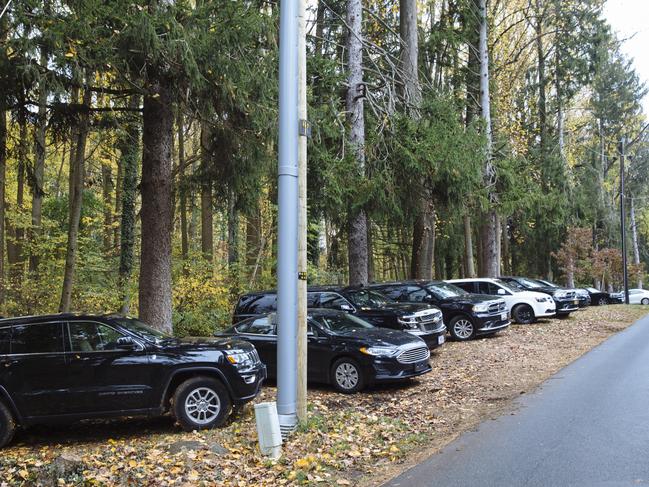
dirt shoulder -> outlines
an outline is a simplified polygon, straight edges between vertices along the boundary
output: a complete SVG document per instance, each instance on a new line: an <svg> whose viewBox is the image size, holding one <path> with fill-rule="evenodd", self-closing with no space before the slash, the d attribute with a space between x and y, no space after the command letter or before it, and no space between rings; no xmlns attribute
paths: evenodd
<svg viewBox="0 0 649 487"><path fill-rule="evenodd" d="M448 343L432 355L433 372L404 386L385 386L352 396L340 395L324 387L309 390L310 414L309 427L293 436L284 448L284 455L278 463L260 459L257 448L254 415L249 407L224 428L202 433L183 433L167 418L148 420L137 419L50 428L34 428L19 434L13 445L0 453L0 486L45 484L74 485L287 485L291 484L378 485L433 453L482 421L512 409L512 400L533 390L547 378L615 333L624 329L648 312L647 307L615 305L589 308L568 319L546 320L533 325L515 326L497 336L466 343ZM62 469L52 463L63 454L72 459L70 468ZM259 401L274 400L275 387L266 387Z"/></svg>

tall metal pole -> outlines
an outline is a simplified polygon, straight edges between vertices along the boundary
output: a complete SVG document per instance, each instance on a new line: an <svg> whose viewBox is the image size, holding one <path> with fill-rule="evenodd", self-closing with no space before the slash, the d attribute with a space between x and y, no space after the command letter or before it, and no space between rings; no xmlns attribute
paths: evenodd
<svg viewBox="0 0 649 487"><path fill-rule="evenodd" d="M625 304L629 304L628 272L627 267L626 233L626 223L625 200L625 139L623 138L619 144L620 166L620 213L622 249L623 280L624 288L624 298Z"/></svg>
<svg viewBox="0 0 649 487"><path fill-rule="evenodd" d="M279 121L278 201L277 321L278 325L277 365L277 405L280 427L285 436L297 426L296 408L297 332L296 312L297 308L297 266L298 184L298 67L298 0L281 0L280 13Z"/></svg>
<svg viewBox="0 0 649 487"><path fill-rule="evenodd" d="M298 277L297 342L297 416L300 423L305 423L307 419L307 350L308 346L307 329L307 303L306 299L307 287L307 139L308 133L307 110L306 75L306 6L307 0L299 0L298 77L298 114L300 126L300 134L298 146Z"/></svg>

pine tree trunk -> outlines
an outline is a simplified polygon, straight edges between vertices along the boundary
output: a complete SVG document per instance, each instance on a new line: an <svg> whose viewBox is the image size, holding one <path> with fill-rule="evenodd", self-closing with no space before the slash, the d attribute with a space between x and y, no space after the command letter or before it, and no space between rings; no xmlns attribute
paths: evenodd
<svg viewBox="0 0 649 487"><path fill-rule="evenodd" d="M134 264L134 257L136 222L136 209L140 139L140 121L130 120L125 126L118 142L118 148L120 152L120 167L122 167L121 201L120 228L119 246L120 250L119 273L119 280L121 307L121 314L128 314L130 310L130 295L128 290ZM140 96L132 96L129 102L130 108L138 108L140 101Z"/></svg>
<svg viewBox="0 0 649 487"><path fill-rule="evenodd" d="M213 140L212 142L213 133L210 125L206 122L202 122L201 127L201 232L201 245L203 257L211 263L213 259L213 218L212 195L212 181L211 174L213 156L212 152Z"/></svg>
<svg viewBox="0 0 649 487"><path fill-rule="evenodd" d="M250 216L246 220L246 266L251 273L257 264L259 253L261 249L262 228L261 213L258 207L252 211Z"/></svg>
<svg viewBox="0 0 649 487"><path fill-rule="evenodd" d="M185 166L186 162L185 157L185 126L184 117L181 110L179 109L177 119L178 141L179 184L179 202L181 241L181 255L183 260L187 260L189 251L188 234L187 205L187 191L186 170Z"/></svg>
<svg viewBox="0 0 649 487"><path fill-rule="evenodd" d="M463 218L464 238L465 246L464 250L465 270L467 278L476 277L473 250L473 242L471 224L471 220L469 215L465 214Z"/></svg>
<svg viewBox="0 0 649 487"><path fill-rule="evenodd" d="M69 188L70 210L69 214L67 248L61 299L58 312L70 312L76 264L76 257L78 249L78 239L85 174L85 152L89 126L89 110L92 92L86 89L83 96L83 110L79 116L78 126L75 132L76 140L73 163L70 167Z"/></svg>
<svg viewBox="0 0 649 487"><path fill-rule="evenodd" d="M227 224L228 228L228 264L231 269L234 266L238 263L239 255L238 249L239 245L239 213L236 204L236 197L233 191L230 191L228 202L228 220Z"/></svg>
<svg viewBox="0 0 649 487"><path fill-rule="evenodd" d="M121 228L122 200L122 194L124 174L124 169L121 158L118 161L117 174L115 188L115 193L112 230L113 230L113 249L120 249L121 245L120 240Z"/></svg>
<svg viewBox="0 0 649 487"><path fill-rule="evenodd" d="M172 84L170 80L153 72L143 106L143 146L141 192L142 196L141 219L141 256L139 286L139 316L143 321L156 328L168 332L172 331L171 241L172 233L172 155L173 119Z"/></svg>
<svg viewBox="0 0 649 487"><path fill-rule="evenodd" d="M0 306L4 307L6 290L5 271L5 206L6 174L7 152L7 120L4 99L0 96ZM3 24L0 24L0 28L2 28Z"/></svg>
<svg viewBox="0 0 649 487"><path fill-rule="evenodd" d="M42 77L39 82L39 105L35 130L34 151L35 156L34 161L32 187L32 213L31 215L32 227L30 231L30 240L32 247L29 260L29 269L31 273L37 273L39 262L38 253L34 253L35 245L41 234L42 214L42 206L44 194L44 173L46 152L47 100L48 92L45 80ZM48 58L48 51L41 46L40 65L44 70L47 66ZM50 2L45 2L44 10L49 10L48 3Z"/></svg>
<svg viewBox="0 0 649 487"><path fill-rule="evenodd" d="M487 141L484 174L484 180L489 192L489 197L491 208L485 216L485 222L482 226L481 236L483 277L497 277L499 273L499 267L498 256L499 252L498 231L498 216L495 209L495 205L497 198L495 191L496 174L493 162L493 149L489 81L490 83L489 68L488 35L487 28L488 21L487 17L486 0L479 0L480 20L479 52L480 64L480 92L481 114L485 124L485 133Z"/></svg>
<svg viewBox="0 0 649 487"><path fill-rule="evenodd" d="M502 253L501 257L502 269L502 273L506 275L511 275L510 254L510 238L508 228L508 219L504 217L502 223L501 238L501 249Z"/></svg>
<svg viewBox="0 0 649 487"><path fill-rule="evenodd" d="M102 180L103 213L103 249L104 255L108 256L111 253L113 236L112 227L113 218L112 211L112 188L113 184L111 167L107 164L102 164L101 168Z"/></svg>
<svg viewBox="0 0 649 487"><path fill-rule="evenodd" d="M628 199L630 199L630 222L632 233L632 245L633 249L634 263L637 267L641 265L639 247L637 227L635 212L634 198L632 197ZM638 278L637 284L638 288L643 289L643 284L642 273L639 273Z"/></svg>
<svg viewBox="0 0 649 487"><path fill-rule="evenodd" d="M348 26L350 30L347 37L348 67L348 87L346 97L347 118L350 127L349 134L349 145L355 157L359 174L364 178L365 170L365 133L363 89L362 17L363 9L361 0L348 0L346 17ZM366 215L363 208L349 208L348 209L348 249L349 285L366 285L368 280L367 223Z"/></svg>

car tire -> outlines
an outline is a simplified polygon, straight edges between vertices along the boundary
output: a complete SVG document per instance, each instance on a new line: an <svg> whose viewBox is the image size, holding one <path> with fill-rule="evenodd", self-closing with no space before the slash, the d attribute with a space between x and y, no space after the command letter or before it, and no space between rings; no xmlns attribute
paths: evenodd
<svg viewBox="0 0 649 487"><path fill-rule="evenodd" d="M649 305L649 298L644 298L641 300L641 304L645 305Z"/></svg>
<svg viewBox="0 0 649 487"><path fill-rule="evenodd" d="M477 330L472 320L468 317L464 315L459 315L451 318L449 325L449 331L454 340L461 341L468 341L475 337Z"/></svg>
<svg viewBox="0 0 649 487"><path fill-rule="evenodd" d="M331 382L335 389L339 392L347 394L352 394L361 391L365 386L365 379L362 368L356 361L350 358L345 357L337 360L333 363L331 370Z"/></svg>
<svg viewBox="0 0 649 487"><path fill-rule="evenodd" d="M229 414L231 407L231 400L228 392L220 381L209 377L195 377L185 381L176 388L173 398L173 414L184 431L191 431L209 429L223 425Z"/></svg>
<svg viewBox="0 0 649 487"><path fill-rule="evenodd" d="M17 426L13 416L11 412L4 403L0 402L0 448L2 448L11 442L13 438Z"/></svg>
<svg viewBox="0 0 649 487"><path fill-rule="evenodd" d="M517 323L522 324L530 324L537 320L536 319L533 308L526 304L519 304L514 307L512 311L512 316Z"/></svg>
<svg viewBox="0 0 649 487"><path fill-rule="evenodd" d="M600 297L598 301L598 305L600 305L600 306L609 304L609 303L608 299L604 297Z"/></svg>

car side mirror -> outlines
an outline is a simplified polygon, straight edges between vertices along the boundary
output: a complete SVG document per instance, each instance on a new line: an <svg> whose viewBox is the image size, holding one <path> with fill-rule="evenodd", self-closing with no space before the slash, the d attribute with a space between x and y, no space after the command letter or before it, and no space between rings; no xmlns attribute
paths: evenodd
<svg viewBox="0 0 649 487"><path fill-rule="evenodd" d="M497 294L500 295L505 295L507 294L505 290L501 288L499 290L498 288Z"/></svg>
<svg viewBox="0 0 649 487"><path fill-rule="evenodd" d="M133 350L137 348L138 348L138 344L130 337L119 337L117 340L116 345L117 343L117 348L127 350Z"/></svg>
<svg viewBox="0 0 649 487"><path fill-rule="evenodd" d="M340 310L348 312L350 312L354 311L354 308L351 306L347 304L343 304L341 305L340 306Z"/></svg>

